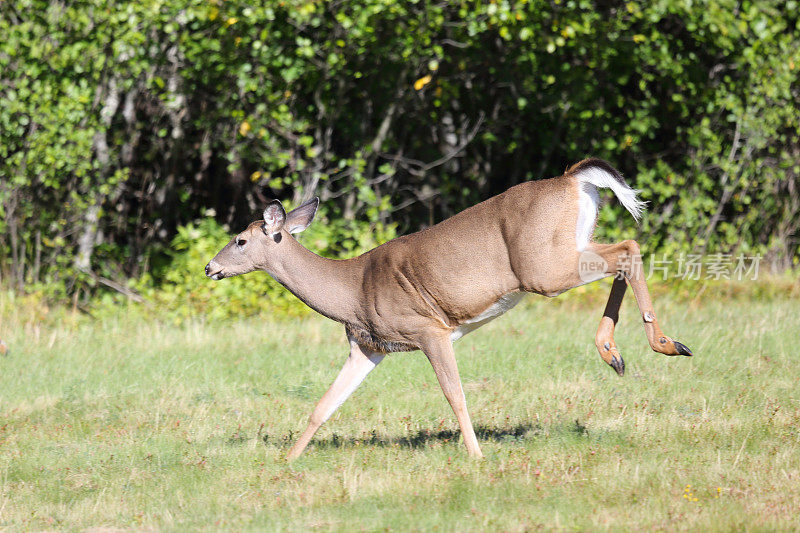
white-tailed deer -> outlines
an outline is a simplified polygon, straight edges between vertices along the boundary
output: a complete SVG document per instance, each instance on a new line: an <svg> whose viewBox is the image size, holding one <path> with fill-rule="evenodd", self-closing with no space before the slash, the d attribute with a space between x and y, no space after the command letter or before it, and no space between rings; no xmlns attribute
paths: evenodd
<svg viewBox="0 0 800 533"><path fill-rule="evenodd" d="M610 188L636 220L644 206L613 166L597 158L579 162L560 177L523 183L422 231L396 238L358 257L345 260L324 259L303 247L291 235L308 227L320 202L316 198L287 213L277 199L268 204L261 219L234 237L205 267L206 275L215 280L263 269L311 308L344 325L351 352L339 374L312 413L306 430L288 453L289 460L300 456L316 432L389 352L422 350L432 365L442 389L457 418L469 455L482 456L468 412L453 349L453 341L481 326L513 307L525 293L535 293L551 297L585 283L616 274L595 341L602 359L622 376L625 365L612 337L627 283L631 285L651 349L666 355L693 355L686 346L664 335L658 325L643 274L639 247L633 239L614 244L601 244L591 241L599 206L598 188Z"/></svg>

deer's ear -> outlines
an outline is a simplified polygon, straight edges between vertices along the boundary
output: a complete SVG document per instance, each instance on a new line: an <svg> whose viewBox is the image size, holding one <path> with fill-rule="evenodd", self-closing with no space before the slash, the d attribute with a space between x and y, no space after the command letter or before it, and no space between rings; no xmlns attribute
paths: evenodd
<svg viewBox="0 0 800 533"><path fill-rule="evenodd" d="M272 200L266 207L263 214L263 218L265 222L264 230L269 234L273 235L281 231L287 218L287 215L280 201L278 200Z"/></svg>
<svg viewBox="0 0 800 533"><path fill-rule="evenodd" d="M308 227L313 220L317 209L319 205L319 198L315 196L315 198L304 203L289 213L286 217L286 228L291 233L297 233L302 231Z"/></svg>

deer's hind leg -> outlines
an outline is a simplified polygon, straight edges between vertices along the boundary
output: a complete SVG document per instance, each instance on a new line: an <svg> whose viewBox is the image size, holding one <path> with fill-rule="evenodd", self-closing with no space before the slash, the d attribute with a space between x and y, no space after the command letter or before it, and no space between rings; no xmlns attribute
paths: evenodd
<svg viewBox="0 0 800 533"><path fill-rule="evenodd" d="M625 367L624 361L615 343L613 334L615 326L619 319L619 311L627 286L625 281L617 275L614 279L607 303L596 334L595 343L602 359L614 369L620 376L624 375Z"/></svg>
<svg viewBox="0 0 800 533"><path fill-rule="evenodd" d="M591 243L587 249L602 257L606 263L606 273L622 276L631 287L643 319L645 332L650 346L656 352L671 356L677 355L692 356L691 350L683 344L664 335L657 321L645 279L639 246L634 240L627 240L614 244L605 244ZM625 289L621 281L615 279L606 309L596 337L601 356L608 362L604 353L606 342L613 346L613 329L618 317L618 312Z"/></svg>

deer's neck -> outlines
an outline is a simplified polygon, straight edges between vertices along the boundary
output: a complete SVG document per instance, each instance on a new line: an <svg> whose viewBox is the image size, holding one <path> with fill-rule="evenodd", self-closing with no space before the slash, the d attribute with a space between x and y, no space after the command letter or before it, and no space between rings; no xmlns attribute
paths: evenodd
<svg viewBox="0 0 800 533"><path fill-rule="evenodd" d="M322 315L342 323L354 323L356 319L356 310L358 298L358 290L361 284L361 271L354 260L334 260L321 257L308 250L291 237L285 238L286 249L277 262L267 272L280 283L307 305Z"/></svg>

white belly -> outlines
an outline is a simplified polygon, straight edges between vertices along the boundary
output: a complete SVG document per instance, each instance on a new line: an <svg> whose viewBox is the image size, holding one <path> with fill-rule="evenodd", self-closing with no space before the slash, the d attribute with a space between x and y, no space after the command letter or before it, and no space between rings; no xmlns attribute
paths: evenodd
<svg viewBox="0 0 800 533"><path fill-rule="evenodd" d="M451 341L454 341L482 326L513 308L528 293L522 292L515 292L504 295L488 308L477 316L466 321L451 332Z"/></svg>

